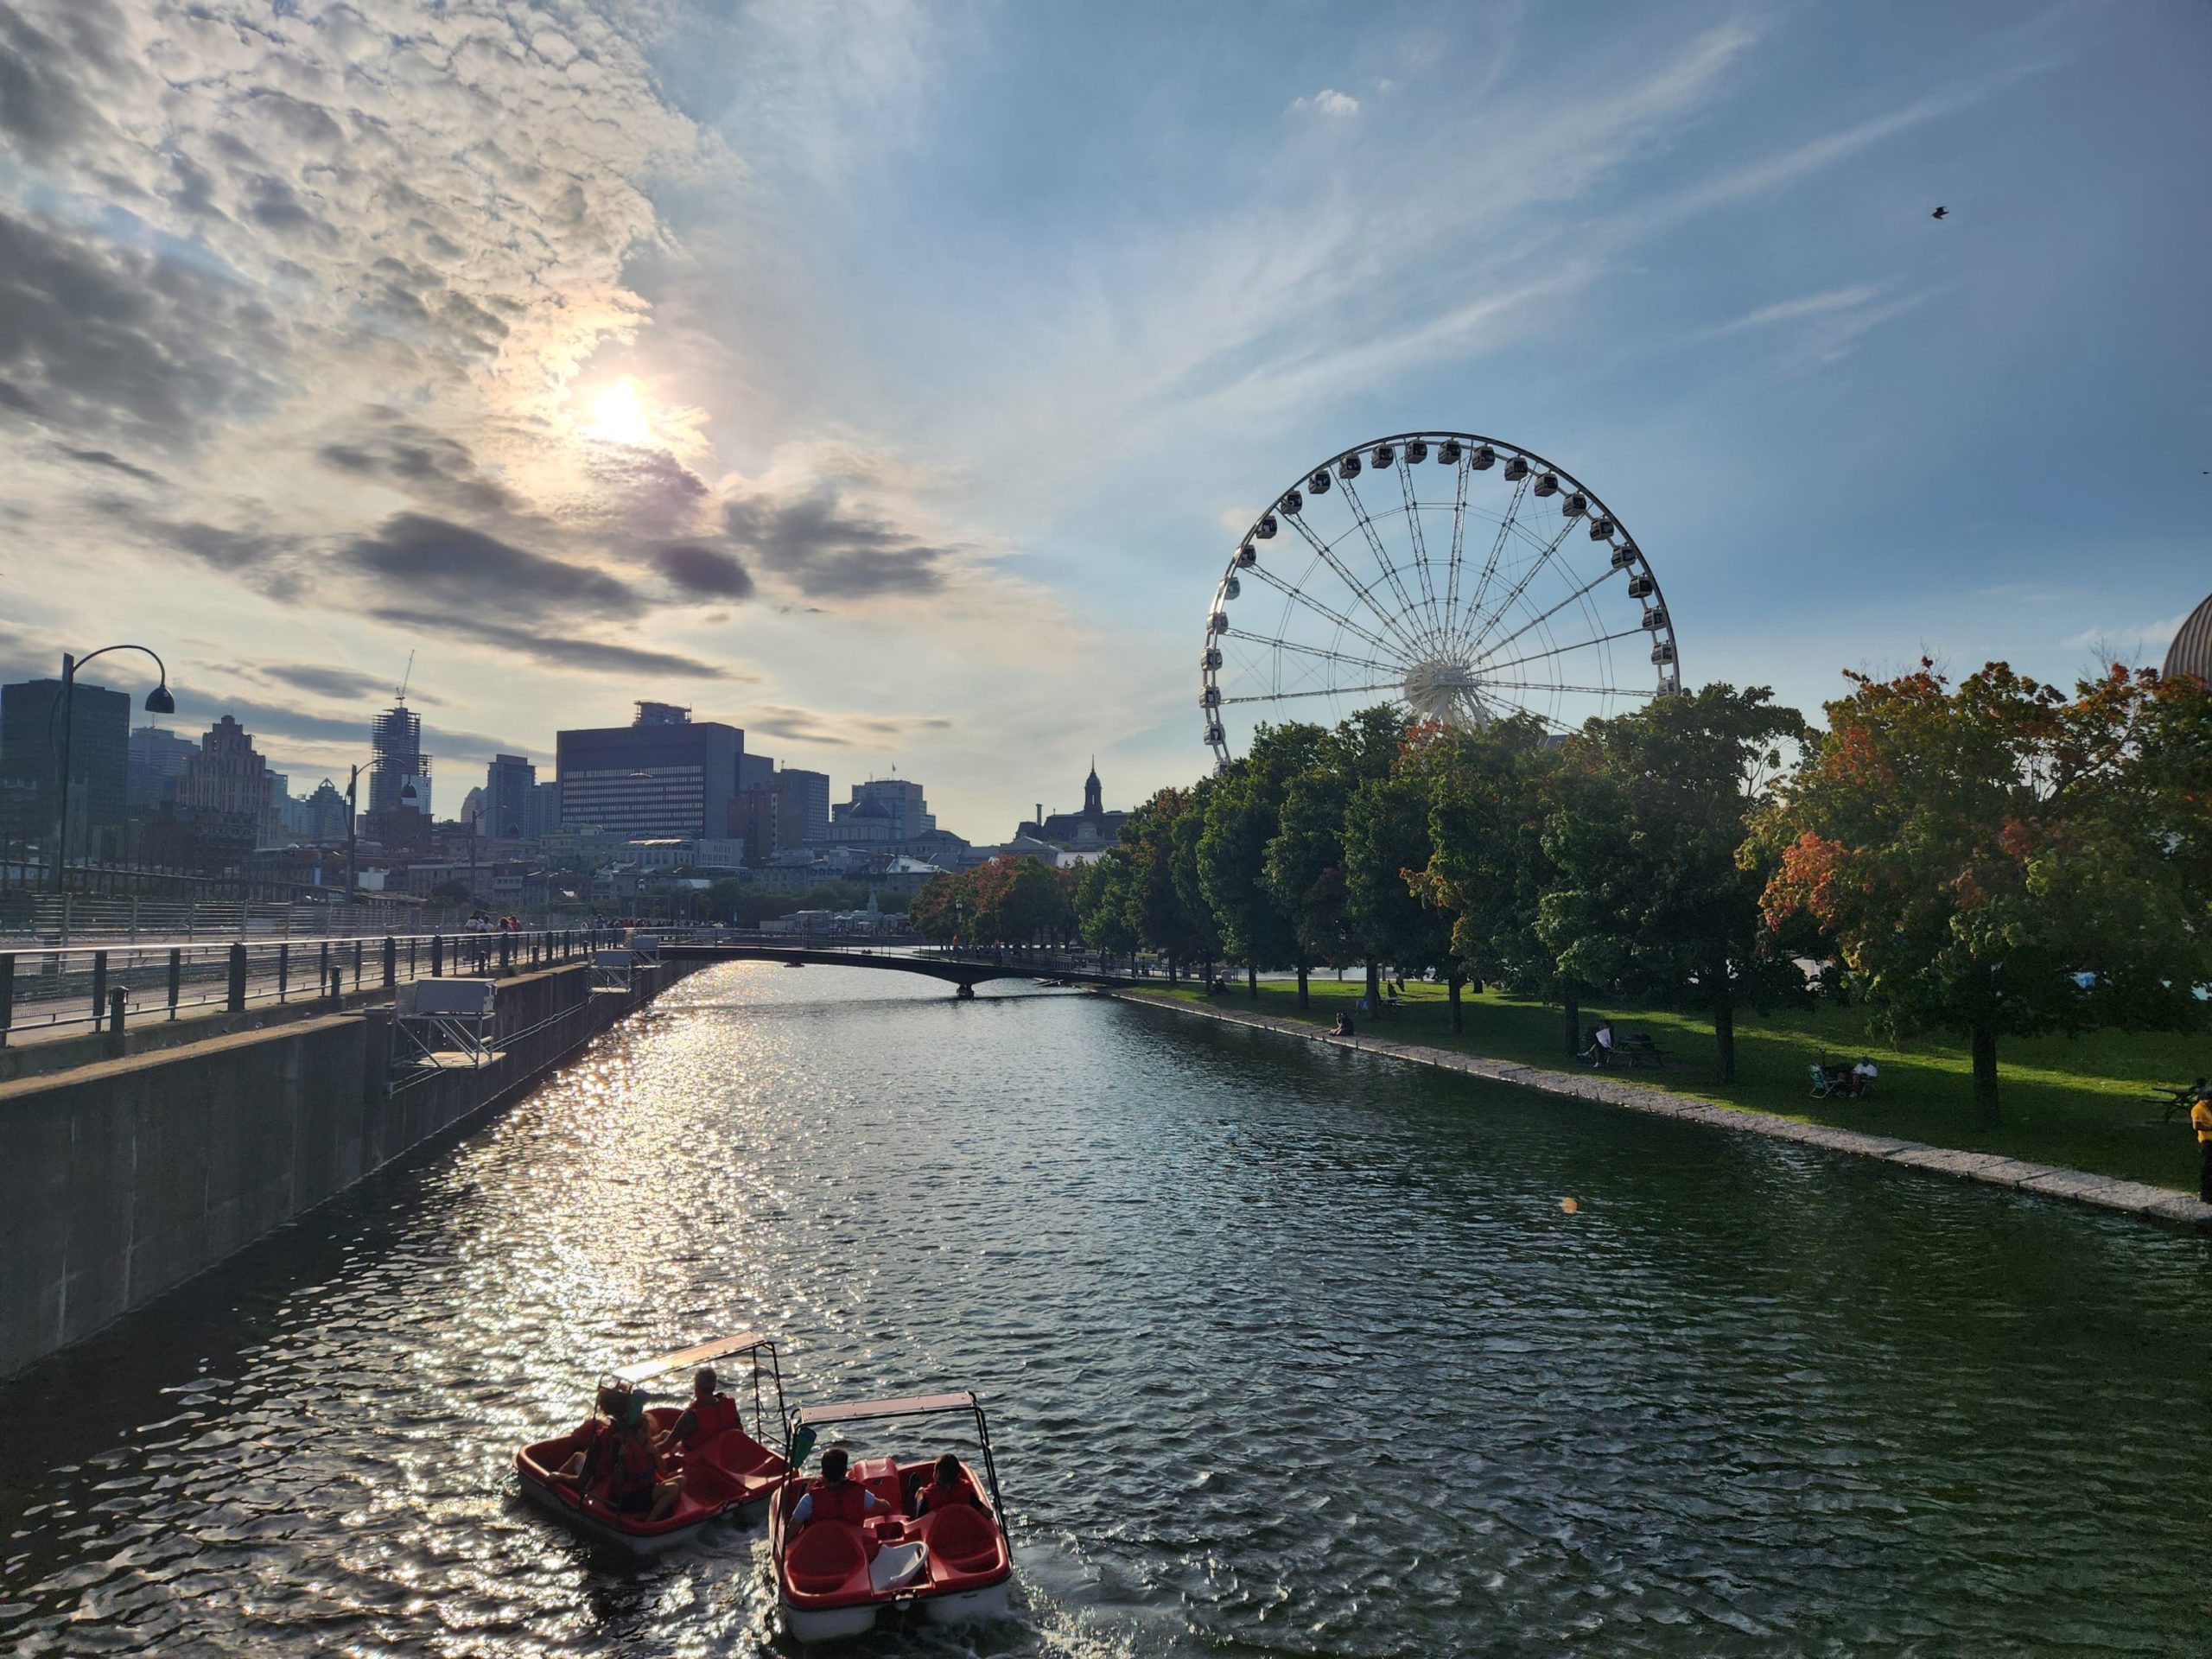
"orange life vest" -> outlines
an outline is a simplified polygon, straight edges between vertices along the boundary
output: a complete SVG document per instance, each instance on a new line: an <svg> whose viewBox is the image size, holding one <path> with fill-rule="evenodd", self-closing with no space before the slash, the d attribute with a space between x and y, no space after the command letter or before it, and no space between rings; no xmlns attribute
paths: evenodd
<svg viewBox="0 0 2212 1659"><path fill-rule="evenodd" d="M810 1489L811 1505L810 1515L810 1522L834 1519L857 1525L864 1519L866 1512L867 1489L849 1479L834 1483L817 1479Z"/></svg>
<svg viewBox="0 0 2212 1659"><path fill-rule="evenodd" d="M950 1483L934 1481L924 1490L920 1497L920 1511L926 1514L963 1504L973 1504L977 1500L975 1490L963 1472Z"/></svg>

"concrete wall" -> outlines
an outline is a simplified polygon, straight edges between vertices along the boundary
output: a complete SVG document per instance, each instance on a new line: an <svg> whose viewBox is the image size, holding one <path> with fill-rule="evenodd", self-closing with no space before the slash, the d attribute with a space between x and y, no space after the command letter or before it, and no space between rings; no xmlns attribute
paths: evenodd
<svg viewBox="0 0 2212 1659"><path fill-rule="evenodd" d="M502 1059L482 1067L428 1073L391 1087L392 1011L387 1007L313 1018L0 1084L0 1379L170 1289L425 1141L521 1093L563 1058L693 969L673 963L639 973L630 993L593 992L588 966L568 966L501 982L497 998Z"/></svg>

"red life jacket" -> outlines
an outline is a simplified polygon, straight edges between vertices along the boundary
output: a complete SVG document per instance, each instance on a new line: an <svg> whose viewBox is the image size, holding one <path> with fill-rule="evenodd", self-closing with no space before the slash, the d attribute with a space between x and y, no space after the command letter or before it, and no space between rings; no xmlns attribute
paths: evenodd
<svg viewBox="0 0 2212 1659"><path fill-rule="evenodd" d="M963 1472L950 1484L935 1480L923 1491L920 1498L921 1513L933 1513L961 1504L974 1504L976 1493Z"/></svg>
<svg viewBox="0 0 2212 1659"><path fill-rule="evenodd" d="M849 1479L834 1483L818 1479L809 1488L811 1503L810 1522L835 1519L857 1525L863 1521L866 1512L867 1489Z"/></svg>
<svg viewBox="0 0 2212 1659"><path fill-rule="evenodd" d="M683 1439L687 1446L701 1445L724 1432L738 1426L737 1403L728 1395L717 1393L703 1400L695 1399L689 1409L692 1421L690 1430Z"/></svg>
<svg viewBox="0 0 2212 1659"><path fill-rule="evenodd" d="M607 1484L610 1493L629 1493L652 1483L658 1473L658 1456L647 1436L626 1433L616 1433L613 1444L613 1458L608 1470Z"/></svg>

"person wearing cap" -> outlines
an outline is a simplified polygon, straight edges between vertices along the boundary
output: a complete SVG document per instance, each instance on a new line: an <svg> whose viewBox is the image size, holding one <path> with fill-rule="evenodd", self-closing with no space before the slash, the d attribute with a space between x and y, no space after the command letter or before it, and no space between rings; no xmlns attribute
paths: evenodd
<svg viewBox="0 0 2212 1659"><path fill-rule="evenodd" d="M802 1528L816 1520L837 1520L858 1525L868 1515L888 1508L874 1492L848 1479L849 1453L842 1446L832 1446L823 1452L820 1463L821 1474L793 1509L791 1517L794 1526Z"/></svg>

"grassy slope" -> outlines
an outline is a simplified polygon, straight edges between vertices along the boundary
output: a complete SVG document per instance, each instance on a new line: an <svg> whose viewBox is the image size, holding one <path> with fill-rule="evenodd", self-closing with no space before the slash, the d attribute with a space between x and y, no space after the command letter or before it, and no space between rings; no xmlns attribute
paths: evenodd
<svg viewBox="0 0 2212 1659"><path fill-rule="evenodd" d="M2195 1192L2197 1148L2185 1122L2158 1124L2159 1108L2145 1098L2152 1086L2182 1083L2212 1071L2212 1040L2196 1037L2102 1033L2082 1038L2009 1041L1999 1046L2005 1125L1993 1133L1974 1126L1969 1058L1962 1046L1928 1039L1900 1050L1870 1039L1857 1012L1834 1008L1738 1017L1738 1083L1720 1086L1710 1023L1685 1015L1593 1004L1582 1010L1586 1030L1601 1013L1614 1016L1617 1032L1647 1031L1671 1056L1669 1067L1622 1073L1662 1088L1839 1127L1897 1135L1948 1147L1985 1151ZM1566 1068L1560 1009L1493 995L1465 998L1465 1034L1452 1036L1443 987L1410 982L1398 1014L1372 1027L1383 1036L1554 1068ZM1327 1025L1363 988L1350 977L1313 981L1311 1009L1300 1015L1293 984L1262 982L1257 1011ZM1869 1053L1881 1070L1876 1093L1862 1102L1812 1099L1806 1070L1812 1062L1850 1059ZM1222 1005L1254 1008L1240 981ZM1205 1000L1189 989L1175 994L1193 1001Z"/></svg>

